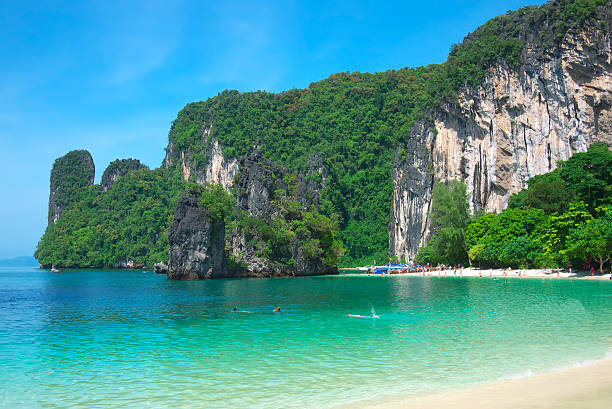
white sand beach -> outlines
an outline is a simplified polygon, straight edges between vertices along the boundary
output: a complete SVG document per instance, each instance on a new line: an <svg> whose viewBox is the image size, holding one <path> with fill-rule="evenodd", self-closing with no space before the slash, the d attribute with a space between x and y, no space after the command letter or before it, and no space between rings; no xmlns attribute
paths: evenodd
<svg viewBox="0 0 612 409"><path fill-rule="evenodd" d="M441 393L407 397L398 396L353 404L349 407L364 409L466 409L605 409L612 407L612 359L606 359L586 365L523 378L489 382L473 386Z"/></svg>
<svg viewBox="0 0 612 409"><path fill-rule="evenodd" d="M611 274L600 274L596 272L593 276L587 271L574 271L570 272L562 270L558 271L554 269L479 269L473 267L454 270L450 269L442 271L417 272L403 273L393 271L391 276L415 276L438 277L471 277L494 278L502 277L505 278L529 278L556 279L560 278L565 279L585 279L610 280ZM371 276L383 276L380 274L371 274Z"/></svg>

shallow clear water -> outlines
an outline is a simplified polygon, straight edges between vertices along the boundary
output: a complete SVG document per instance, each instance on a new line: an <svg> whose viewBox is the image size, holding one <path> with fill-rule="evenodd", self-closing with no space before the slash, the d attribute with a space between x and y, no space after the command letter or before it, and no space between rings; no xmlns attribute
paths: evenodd
<svg viewBox="0 0 612 409"><path fill-rule="evenodd" d="M94 271L54 274L34 269L0 269L0 407L91 407L324 408L379 396L418 393L494 379L540 372L603 357L612 345L612 282L524 279L336 276L332 277L215 280L179 283L148 272ZM370 315L373 307L380 319L348 318L347 313ZM252 314L230 313L233 306L250 310ZM279 304L282 314L271 312Z"/></svg>

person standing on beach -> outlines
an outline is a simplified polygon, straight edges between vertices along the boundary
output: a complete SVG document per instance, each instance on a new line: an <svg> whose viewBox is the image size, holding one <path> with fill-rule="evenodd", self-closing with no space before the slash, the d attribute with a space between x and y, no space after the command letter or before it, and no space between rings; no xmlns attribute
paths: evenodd
<svg viewBox="0 0 612 409"><path fill-rule="evenodd" d="M591 276L594 276L594 268L592 265L590 270Z"/></svg>

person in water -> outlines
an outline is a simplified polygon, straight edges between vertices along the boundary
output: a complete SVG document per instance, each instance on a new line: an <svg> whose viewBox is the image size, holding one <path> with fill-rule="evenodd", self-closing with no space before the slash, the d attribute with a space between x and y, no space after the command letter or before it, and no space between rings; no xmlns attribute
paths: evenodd
<svg viewBox="0 0 612 409"><path fill-rule="evenodd" d="M276 312L280 312L280 306L278 306L272 311Z"/></svg>

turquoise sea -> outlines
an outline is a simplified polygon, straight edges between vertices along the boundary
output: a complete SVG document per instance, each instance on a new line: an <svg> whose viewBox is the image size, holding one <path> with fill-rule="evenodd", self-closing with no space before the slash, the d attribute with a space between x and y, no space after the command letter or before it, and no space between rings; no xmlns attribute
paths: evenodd
<svg viewBox="0 0 612 409"><path fill-rule="evenodd" d="M63 407L272 408L328 408L347 403L391 395L420 393L507 377L523 376L603 358L612 350L612 282L527 279L338 276L298 278L242 279L178 282L144 271L74 271L57 274L30 268L0 268L0 407ZM380 319L348 318L348 313L370 315L374 310ZM231 313L233 306L253 313ZM280 305L281 313L271 311Z"/></svg>

